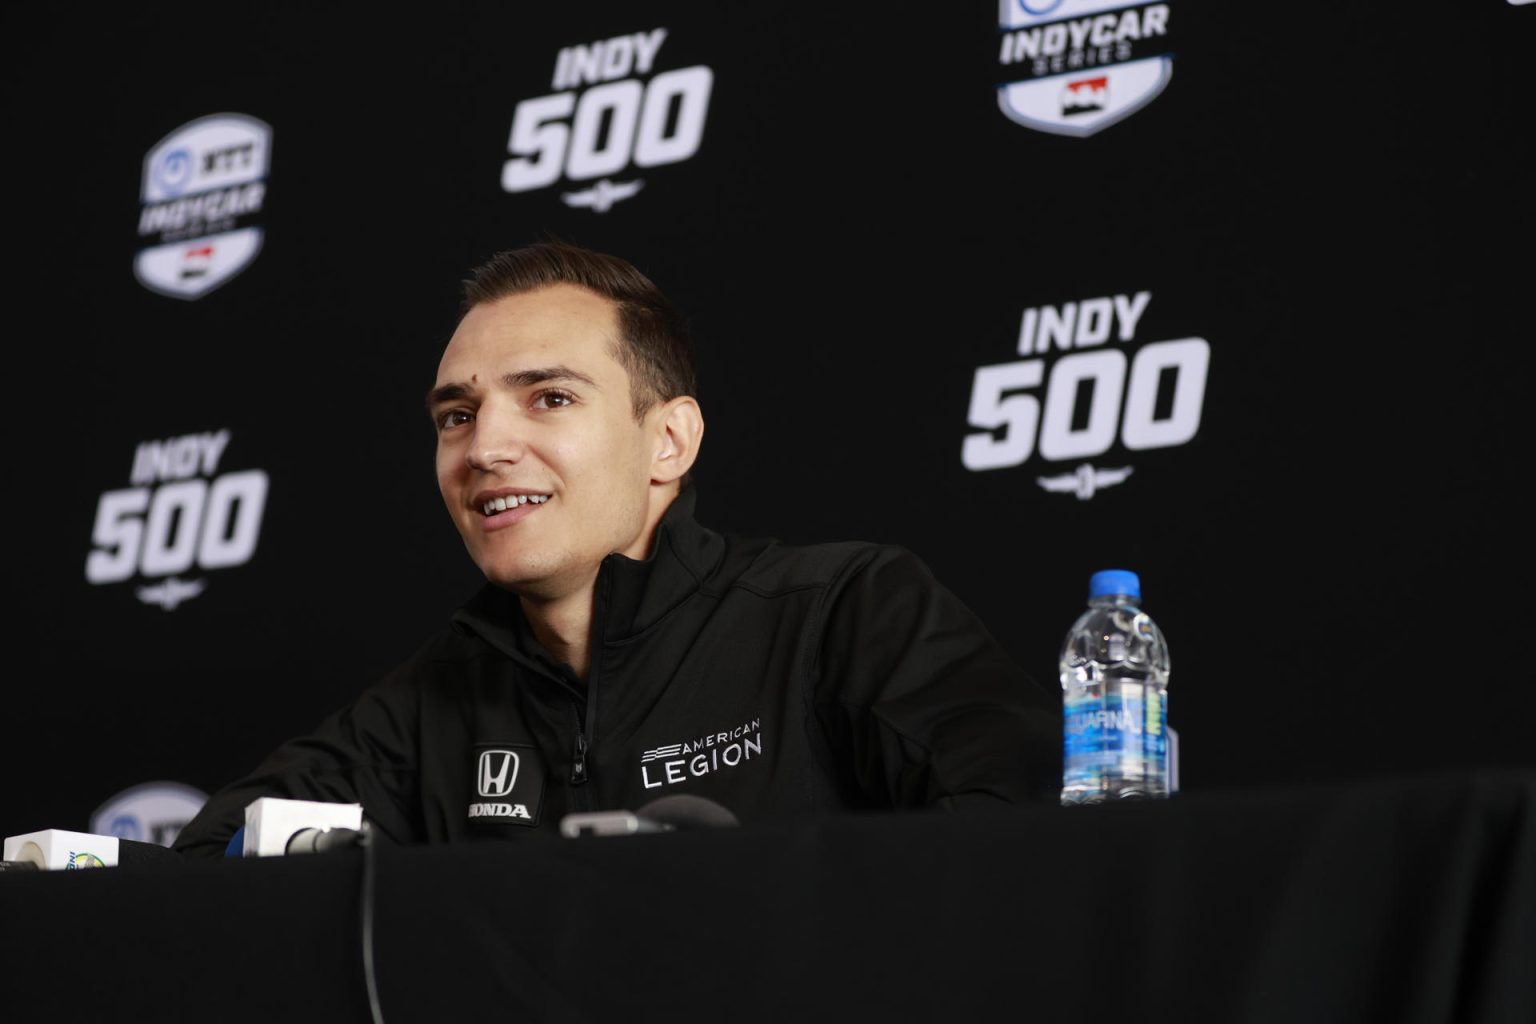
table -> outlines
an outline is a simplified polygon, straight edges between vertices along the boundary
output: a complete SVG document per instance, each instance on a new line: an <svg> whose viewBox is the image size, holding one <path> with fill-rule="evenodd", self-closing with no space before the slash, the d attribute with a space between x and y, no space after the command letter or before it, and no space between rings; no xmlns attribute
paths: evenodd
<svg viewBox="0 0 1536 1024"><path fill-rule="evenodd" d="M961 1020L1279 1022L1475 1022L1529 1024L1536 1020L1536 770L1496 768L1255 791L1186 792L1164 802L1092 807L1021 807L992 812L845 815L717 830L612 837L343 850L314 855L0 876L0 946L6 1009L45 1009L55 1021L114 1016L163 1019L372 1021L362 948L363 883L372 883L372 965L383 1021L533 1020L600 1021Z"/></svg>

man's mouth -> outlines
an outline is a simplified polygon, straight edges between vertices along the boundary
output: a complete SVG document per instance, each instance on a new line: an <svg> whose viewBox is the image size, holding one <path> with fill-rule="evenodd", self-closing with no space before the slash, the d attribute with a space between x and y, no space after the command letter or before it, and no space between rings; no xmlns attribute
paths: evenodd
<svg viewBox="0 0 1536 1024"><path fill-rule="evenodd" d="M548 494L518 494L493 498L485 501L481 507L483 515L488 516L527 504L542 504L552 496Z"/></svg>

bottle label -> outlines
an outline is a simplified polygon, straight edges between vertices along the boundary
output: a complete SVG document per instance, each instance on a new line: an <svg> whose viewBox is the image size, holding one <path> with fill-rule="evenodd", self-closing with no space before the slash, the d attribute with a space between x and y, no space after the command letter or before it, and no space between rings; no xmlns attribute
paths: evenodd
<svg viewBox="0 0 1536 1024"><path fill-rule="evenodd" d="M1139 696L1107 694L1103 698L1068 702L1065 706L1065 766L1068 773L1112 771L1121 775L1146 775L1149 771L1160 773L1166 757L1165 698L1152 690L1145 701Z"/></svg>

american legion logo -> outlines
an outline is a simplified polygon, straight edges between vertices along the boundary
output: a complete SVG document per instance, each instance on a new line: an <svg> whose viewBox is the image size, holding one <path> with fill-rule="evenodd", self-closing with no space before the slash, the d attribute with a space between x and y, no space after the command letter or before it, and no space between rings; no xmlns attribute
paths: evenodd
<svg viewBox="0 0 1536 1024"><path fill-rule="evenodd" d="M1040 131L1078 137L1089 136L1125 118L1150 103L1167 86L1172 70L1169 3L1128 4L1115 0L999 0L999 102L1002 112L1015 122Z"/></svg>
<svg viewBox="0 0 1536 1024"><path fill-rule="evenodd" d="M266 123L244 114L222 113L196 119L177 128L150 149L144 161L138 234L141 247L134 258L134 275L145 288L173 298L195 300L232 279L252 263L263 245L263 229L255 220L262 214L271 150L271 129Z"/></svg>

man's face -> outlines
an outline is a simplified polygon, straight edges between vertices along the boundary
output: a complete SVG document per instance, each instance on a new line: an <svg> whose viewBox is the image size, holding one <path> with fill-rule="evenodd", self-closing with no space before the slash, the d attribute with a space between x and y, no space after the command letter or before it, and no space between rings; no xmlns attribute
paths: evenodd
<svg viewBox="0 0 1536 1024"><path fill-rule="evenodd" d="M612 354L620 330L612 302L577 286L559 284L477 306L463 318L444 351L429 404L438 435L436 467L441 494L473 560L493 583L533 596L559 597L590 584L603 557L616 551L637 559L647 556L654 409L643 425L633 418L628 373Z"/></svg>

